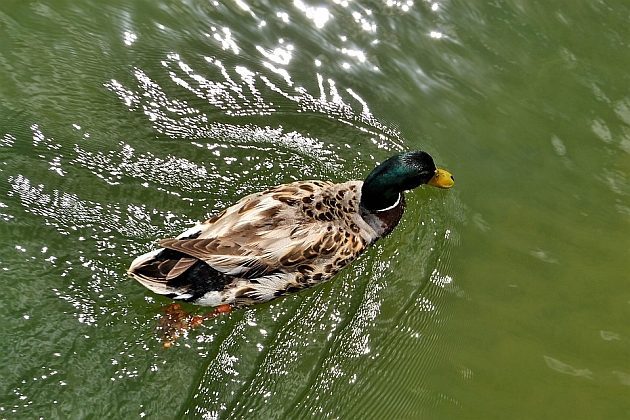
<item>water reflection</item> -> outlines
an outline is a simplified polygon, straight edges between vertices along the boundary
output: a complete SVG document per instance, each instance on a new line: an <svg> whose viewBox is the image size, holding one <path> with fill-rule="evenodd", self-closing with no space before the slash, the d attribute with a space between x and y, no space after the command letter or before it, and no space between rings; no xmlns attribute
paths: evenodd
<svg viewBox="0 0 630 420"><path fill-rule="evenodd" d="M290 418L317 415L341 416L336 395L348 395L348 387L376 402L385 390L368 382L411 363L422 365L417 357L433 345L423 339L423 322L440 315L440 290L453 293L455 280L445 261L452 242L440 218L419 226L414 221L444 205L440 200L410 204L409 222L386 244L377 247L331 284L279 302L238 312L191 333L164 354L154 327L164 300L148 294L124 276L130 257L152 249L154 238L172 235L248 193L292 179L321 178L340 180L361 177L378 161L396 151L412 147L397 131L372 114L375 99L366 97L371 91L355 77L379 70L373 53L380 45L379 21L373 10L353 2L339 1L316 7L297 1L285 9L270 7L261 14L260 5L238 1L239 19L254 19L254 23L235 21L230 8L215 1L194 13L185 6L137 15L115 5L91 16L95 27L85 32L82 4L70 16L37 6L44 16L56 16L53 25L71 29L58 34L63 50L73 52L71 61L40 33L18 33L21 43L36 46L52 69L50 74L36 74L39 92L26 74L14 73L20 92L46 98L46 108L36 99L31 115L17 117L0 136L0 151L13 159L2 159L0 173L5 185L0 202L1 229L12 234L7 258L3 255L0 267L23 283L5 296L19 311L9 329L21 332L20 351L9 354L7 364L17 366L7 379L12 396L0 406L25 417L46 414L50 395L64 405L60 417L76 408L75 400L92 395L108 395L93 402L91 415L111 414L111 384L120 383L125 392L116 393L120 415L172 415L177 412L208 416L286 413ZM199 43L192 49L177 31L199 13L209 16L184 35ZM412 12L412 2L378 3L401 13ZM394 244L418 240L414 253L401 255ZM37 61L35 54L16 49L22 65ZM298 33L277 30L279 25L300 29ZM311 44L322 42L319 55L304 42ZM117 22L116 33L109 33L112 21ZM373 407L353 407L363 414Z"/></svg>
<svg viewBox="0 0 630 420"><path fill-rule="evenodd" d="M575 376L583 377L589 379L593 379L593 373L590 369L582 368L576 368L564 362L549 356L544 356L544 359L548 367L560 373Z"/></svg>
<svg viewBox="0 0 630 420"><path fill-rule="evenodd" d="M235 54L239 54L240 50L236 42L232 37L232 33L228 27L224 27L220 29L220 30L213 26L211 26L212 36L214 39L218 41L220 45L223 50L231 50ZM211 36L210 34L206 34L207 37Z"/></svg>
<svg viewBox="0 0 630 420"><path fill-rule="evenodd" d="M306 5L303 1L299 0L294 0L293 5L298 9L304 13L307 18L311 20L317 29L322 29L326 24L332 17L331 13L329 12L328 8L324 7L313 7Z"/></svg>
<svg viewBox="0 0 630 420"><path fill-rule="evenodd" d="M366 102L350 88L345 89L349 99L344 100L332 79L325 80L318 73L319 98L314 98L304 87L294 87L293 92L285 90L294 86L286 71L275 68L271 71L282 73L287 87L279 86L266 76L249 70L243 66L236 66L233 70L240 79L236 81L220 61L209 58L205 59L220 72L222 80L216 81L207 79L180 58L179 54L171 53L161 64L168 69L172 81L230 116L268 115L278 111L276 104L282 104L282 112L317 112L372 135L373 142L380 142L381 146L390 150L402 148L399 133L378 122L370 112ZM118 95L131 110L141 108L158 132L177 138L231 138L235 141L259 141L284 144L289 147L296 147L303 152L308 152L321 158L330 158L333 153L329 148L335 145L327 145L295 132L284 134L281 128L242 126L211 122L208 116L185 101L168 99L162 88L139 68L133 73L139 83L139 91L128 89L115 79L104 85ZM360 104L360 113L355 112L353 102ZM263 93L259 88L267 88ZM289 107L291 101L294 105Z"/></svg>

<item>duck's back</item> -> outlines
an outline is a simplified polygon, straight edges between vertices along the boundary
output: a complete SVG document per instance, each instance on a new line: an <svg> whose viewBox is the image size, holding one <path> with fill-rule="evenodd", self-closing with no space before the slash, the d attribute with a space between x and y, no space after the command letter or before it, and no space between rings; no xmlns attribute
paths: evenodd
<svg viewBox="0 0 630 420"><path fill-rule="evenodd" d="M238 305L264 301L327 280L354 259L380 236L361 216L359 207L362 181L354 181L338 184L320 181L301 181L275 187L260 193L249 195L214 217L188 230L177 238L159 241L163 248L136 258L129 270L130 274L154 292L199 304L215 306L226 303Z"/></svg>

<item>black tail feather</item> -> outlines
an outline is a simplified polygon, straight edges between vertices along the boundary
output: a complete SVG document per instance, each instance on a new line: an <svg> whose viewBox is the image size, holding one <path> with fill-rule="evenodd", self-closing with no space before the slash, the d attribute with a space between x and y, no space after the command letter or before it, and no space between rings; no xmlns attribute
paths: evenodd
<svg viewBox="0 0 630 420"><path fill-rule="evenodd" d="M133 270L134 274L157 283L161 283L171 289L180 291L182 293L171 293L165 295L174 298L181 295L186 295L186 301L193 301L201 297L207 292L224 290L226 286L235 280L235 277L227 275L213 268L203 261L198 260L188 269L172 279L166 280L170 271L179 260L183 258L191 258L190 256L181 252L168 249L164 249L148 261Z"/></svg>

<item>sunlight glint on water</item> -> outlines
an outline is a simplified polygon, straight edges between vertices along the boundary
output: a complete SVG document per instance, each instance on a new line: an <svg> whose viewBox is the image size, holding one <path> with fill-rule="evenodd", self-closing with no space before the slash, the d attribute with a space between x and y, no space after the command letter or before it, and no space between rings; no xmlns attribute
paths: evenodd
<svg viewBox="0 0 630 420"><path fill-rule="evenodd" d="M624 294L628 244L630 123L626 48L628 6L594 2L574 7L508 1L478 4L454 1L346 1L270 3L257 1L171 3L117 0L104 4L82 1L69 5L21 2L0 5L0 272L3 282L0 337L7 346L1 359L0 418L139 417L176 418L492 418L519 417L627 418L629 298ZM152 294L124 274L134 256L155 248L155 239L172 236L252 192L300 178L359 179L387 156L405 149L425 149L457 176L456 188L448 192L423 189L407 196L408 209L400 226L333 281L309 291L218 318L181 338L166 352L155 326L168 300Z"/></svg>
<svg viewBox="0 0 630 420"><path fill-rule="evenodd" d="M29 358L47 360L45 378L13 377L12 398L0 407L18 414L35 413L46 414L48 402L29 395L56 388L58 414L73 409L68 395L97 392L118 383L141 384L159 382L170 376L171 396L134 405L134 393L121 397L113 412L146 414L151 413L178 412L213 417L229 413L240 415L274 413L283 405L295 415L335 415L336 409L310 392L330 398L339 391L340 383L354 384L369 371L369 361L392 351L371 342L381 311L391 271L391 260L379 246L331 285L265 306L236 313L181 338L172 353L163 353L155 327L164 299L155 297L126 278L124 270L133 256L152 249L155 238L173 235L249 193L280 183L303 178L344 179L363 176L376 162L394 151L407 149L398 131L379 121L370 111L370 104L357 90L330 77L320 58L313 61L312 72L293 75L290 66L299 52L289 38L280 38L268 45L239 45L238 30L211 24L206 35L220 46L222 53L212 56L167 51L149 60L151 67L128 65L128 73L99 83L132 115L140 113L158 138L157 143L143 141L121 127L107 142L96 124L73 117L63 137L51 123L28 122L3 135L1 146L9 152L19 147L30 164L9 163L1 170L8 184L2 219L23 231L36 224L51 240L45 245L15 244L15 250L56 280L43 286L48 308L59 308L54 317L41 315L44 307L24 313L21 323L41 320L58 328L63 337L51 351L33 348ZM342 68L369 64L361 48L342 46L338 50ZM121 47L141 49L146 36L134 26L126 25L120 36ZM332 14L299 3L298 8L320 30L335 18ZM403 307L434 311L436 306L416 291ZM376 25L367 20L370 13L352 14L353 18L368 33L375 34ZM1 269L14 275L25 266L13 257ZM260 66L239 59L248 49L261 55ZM94 371L93 380L77 381L77 368ZM193 363L183 369L178 350L194 355ZM92 405L93 413L113 411L106 400ZM95 367L87 354L94 354L107 363ZM409 285L418 291L423 282L419 278ZM191 401L187 407L172 403L183 398ZM314 123L306 126L295 119L303 116ZM358 370L349 367L362 359L364 366ZM196 390L186 397L182 392L191 387ZM286 14L278 11L278 19L284 23ZM189 381L201 374L198 385ZM348 43L345 34L337 42Z"/></svg>

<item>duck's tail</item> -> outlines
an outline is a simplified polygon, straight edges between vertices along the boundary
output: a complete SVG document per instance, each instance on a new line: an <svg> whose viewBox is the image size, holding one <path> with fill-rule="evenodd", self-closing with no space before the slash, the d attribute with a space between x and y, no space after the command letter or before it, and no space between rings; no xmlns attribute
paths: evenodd
<svg viewBox="0 0 630 420"><path fill-rule="evenodd" d="M180 252L168 249L161 248L140 256L135 259L127 271L130 276L155 293L163 295L173 299L195 302L209 292L214 291L221 291L235 279L216 270L203 261Z"/></svg>

